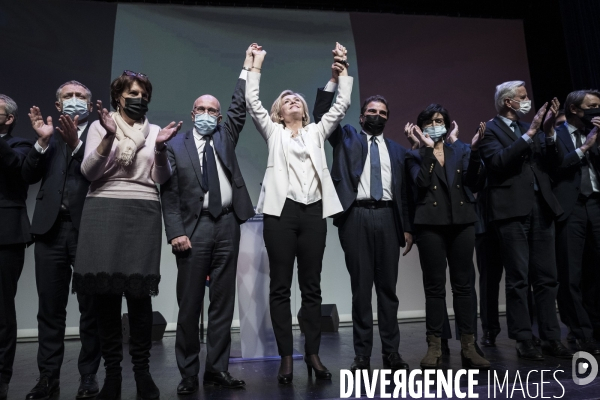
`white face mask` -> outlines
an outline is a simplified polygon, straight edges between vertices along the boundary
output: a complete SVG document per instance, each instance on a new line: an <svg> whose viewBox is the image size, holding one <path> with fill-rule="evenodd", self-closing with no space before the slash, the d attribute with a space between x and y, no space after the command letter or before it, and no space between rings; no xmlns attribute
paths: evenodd
<svg viewBox="0 0 600 400"><path fill-rule="evenodd" d="M207 112L203 114L196 114L194 123L195 127L199 134L203 136L212 134L215 130L217 123L218 118L214 116L209 115Z"/></svg>
<svg viewBox="0 0 600 400"><path fill-rule="evenodd" d="M424 134L428 134L431 139L435 142L441 141L444 135L445 135L447 131L445 126L441 125L439 126L431 126L424 129L423 132Z"/></svg>
<svg viewBox="0 0 600 400"><path fill-rule="evenodd" d="M520 103L520 108L518 109L513 109L519 116L523 116L527 114L531 109L531 100L527 100L519 101L511 99L511 101Z"/></svg>
<svg viewBox="0 0 600 400"><path fill-rule="evenodd" d="M89 115L88 104L86 101L73 97L69 99L62 102L62 110L63 114L70 116L73 120L78 115L80 121L85 118Z"/></svg>

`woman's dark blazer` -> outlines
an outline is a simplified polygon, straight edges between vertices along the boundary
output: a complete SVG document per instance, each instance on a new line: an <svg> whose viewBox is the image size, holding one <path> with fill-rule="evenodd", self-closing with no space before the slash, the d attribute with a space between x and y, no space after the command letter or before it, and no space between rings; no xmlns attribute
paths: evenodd
<svg viewBox="0 0 600 400"><path fill-rule="evenodd" d="M459 141L455 141L452 145L444 144L444 168L440 165L433 153L433 148L425 147L409 152L406 157L408 175L412 178L413 192L415 196L415 205L414 224L442 225L475 223L478 219L475 209L476 200L473 193L481 190L485 183L485 171L478 152L471 152L469 146Z"/></svg>

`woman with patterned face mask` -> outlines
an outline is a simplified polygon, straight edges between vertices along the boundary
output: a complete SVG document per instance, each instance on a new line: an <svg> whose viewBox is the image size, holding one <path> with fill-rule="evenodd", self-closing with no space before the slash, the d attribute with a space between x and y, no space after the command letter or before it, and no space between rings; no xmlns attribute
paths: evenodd
<svg viewBox="0 0 600 400"><path fill-rule="evenodd" d="M106 379L97 399L113 399L120 398L122 349L121 326L121 306L123 295L127 301L130 330L130 351L139 399L156 399L161 396L149 372L152 324L152 308L151 297L157 295L160 278L160 256L162 223L158 189L156 185L165 183L171 177L171 167L167 158L166 142L176 134L182 124L173 122L163 129L150 123L145 115L152 95L152 85L145 75L130 71L126 71L111 83L111 104L115 111L109 113L98 100L97 104L99 119L90 125L81 172L91 183L85 203L80 225L79 240L73 278L73 292L96 296L97 312L102 355L105 361Z"/></svg>
<svg viewBox="0 0 600 400"><path fill-rule="evenodd" d="M446 315L445 290L447 265L449 266L453 295L453 303L458 329L461 334L461 356L464 368L489 368L489 362L476 352L471 297L471 279L475 238L474 225L477 219L472 191L478 191L485 182L484 168L479 159L478 149L479 141L485 129L485 124L481 125L470 147L458 140L450 145L444 144L447 131L456 136L458 125L450 120L447 110L438 104L432 104L419 114L416 125L408 127L421 142L421 146L407 154L406 159L408 173L412 179L416 202L414 220L415 238L419 251L426 301L426 320L428 351L420 364L422 368L437 368L442 354L441 343L442 330Z"/></svg>

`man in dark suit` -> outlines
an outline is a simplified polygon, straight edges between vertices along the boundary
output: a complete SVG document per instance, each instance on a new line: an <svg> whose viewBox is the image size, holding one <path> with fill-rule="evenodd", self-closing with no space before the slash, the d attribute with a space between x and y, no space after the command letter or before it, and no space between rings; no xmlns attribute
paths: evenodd
<svg viewBox="0 0 600 400"><path fill-rule="evenodd" d="M252 66L251 46L247 52L243 70L237 83L225 122L221 125L222 117L218 100L210 95L203 95L194 102L191 114L194 128L184 134L180 134L169 142L167 151L172 169L172 178L160 188L167 239L172 246L178 266L177 295L179 310L176 337L176 359L182 378L177 388L178 394L189 394L198 391L199 355L200 348L198 323L204 296L206 277L210 277L210 304L208 317L206 366L203 381L205 385L210 384L231 388L245 386L244 381L233 378L228 371L231 340L230 332L234 309L236 275L240 236L240 224L254 216L254 210L237 161L235 150L246 116L245 90L247 70Z"/></svg>
<svg viewBox="0 0 600 400"><path fill-rule="evenodd" d="M554 357L571 358L573 354L560 342L560 330L556 310L556 297L558 288L554 242L554 219L563 212L552 191L551 182L548 171L560 161L551 129L545 127L548 133L539 131L548 104L540 109L530 125L519 120L532 108L523 81L510 81L497 86L495 98L498 115L486 124L486 129L480 151L488 172L488 195L489 219L494 225L499 236L506 276L507 319L509 337L517 341L517 351L520 358L543 361L543 356L534 345L528 309L527 296L530 277L536 304L543 352ZM558 108L557 101L553 100L551 113L555 116Z"/></svg>
<svg viewBox="0 0 600 400"><path fill-rule="evenodd" d="M381 95L368 97L362 105L360 119L361 131L357 132L351 125L338 126L328 140L333 147L334 155L331 176L344 211L333 219L337 227L351 281L353 329L355 359L351 366L352 371L370 368L370 359L373 342L373 316L371 302L373 284L377 294L378 325L382 342L382 355L384 368L399 369L408 369L408 365L399 354L400 333L397 320L398 300L396 293L400 247L406 247L404 255L412 248L411 224L409 219L408 196L406 192L405 162L406 148L382 136L389 114L387 102ZM337 79L337 72L334 64L332 78L323 90L319 88L313 114L317 123L329 109L334 96ZM336 60L346 61L339 54Z"/></svg>
<svg viewBox="0 0 600 400"><path fill-rule="evenodd" d="M563 159L556 169L554 176L554 192L564 212L559 218L556 225L556 252L558 271L560 305L564 308L563 313L570 330L575 337L578 348L594 355L600 355L600 350L593 338L593 324L584 305L582 290L583 260L586 237L592 240L596 249L600 248L600 153L597 141L600 124L600 92L591 90L581 90L570 93L566 98L565 107L566 122L556 128L556 142Z"/></svg>
<svg viewBox="0 0 600 400"><path fill-rule="evenodd" d="M92 107L91 93L87 87L76 81L69 81L59 87L56 94L56 108L61 114L59 120L61 127L54 129L51 116L44 122L40 109L34 106L29 115L38 139L25 160L22 171L25 181L30 184L42 181L37 197L31 230L35 240L35 268L37 289L39 298L38 321L38 366L40 373L40 380L25 398L30 399L46 399L59 389L60 370L64 354L64 340L66 321L66 311L73 265L75 261L79 226L83 207L89 184L80 171L85 149L85 142L89 126L88 119ZM81 314L79 332L82 345L77 366L82 377L76 398L94 397L98 392L96 374L100 361L100 343L93 297L77 294Z"/></svg>
<svg viewBox="0 0 600 400"><path fill-rule="evenodd" d="M12 368L16 349L17 329L15 302L18 280L22 272L26 245L31 242L29 230L29 220L27 215L26 202L28 186L21 176L21 168L24 160L32 145L30 141L17 137L13 137L11 133L16 125L18 114L17 104L8 96L0 93L0 222L0 278L0 399L6 399L10 380L12 376Z"/></svg>

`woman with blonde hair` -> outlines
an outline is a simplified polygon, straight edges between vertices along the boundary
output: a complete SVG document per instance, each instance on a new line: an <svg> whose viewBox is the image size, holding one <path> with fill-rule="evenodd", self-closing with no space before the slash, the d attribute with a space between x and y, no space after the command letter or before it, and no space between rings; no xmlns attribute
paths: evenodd
<svg viewBox="0 0 600 400"><path fill-rule="evenodd" d="M291 383L293 375L292 355L293 351L292 318L290 307L290 292L295 258L298 263L298 277L302 300L301 310L305 335L305 360L310 377L314 368L316 379L331 379L331 374L319 359L321 291L320 278L327 231L326 218L343 211L328 170L323 144L343 118L350 104L353 78L348 76L347 68L340 72L338 95L335 103L318 124L310 123L307 104L301 95L290 90L283 91L274 102L270 113L263 107L259 99L260 71L266 52L258 45L253 51L254 59L252 68L248 75L246 94L247 109L260 133L267 143L269 151L268 161L257 209L257 213L264 213L264 239L270 263L270 313L281 361L277 379L282 384Z"/></svg>

